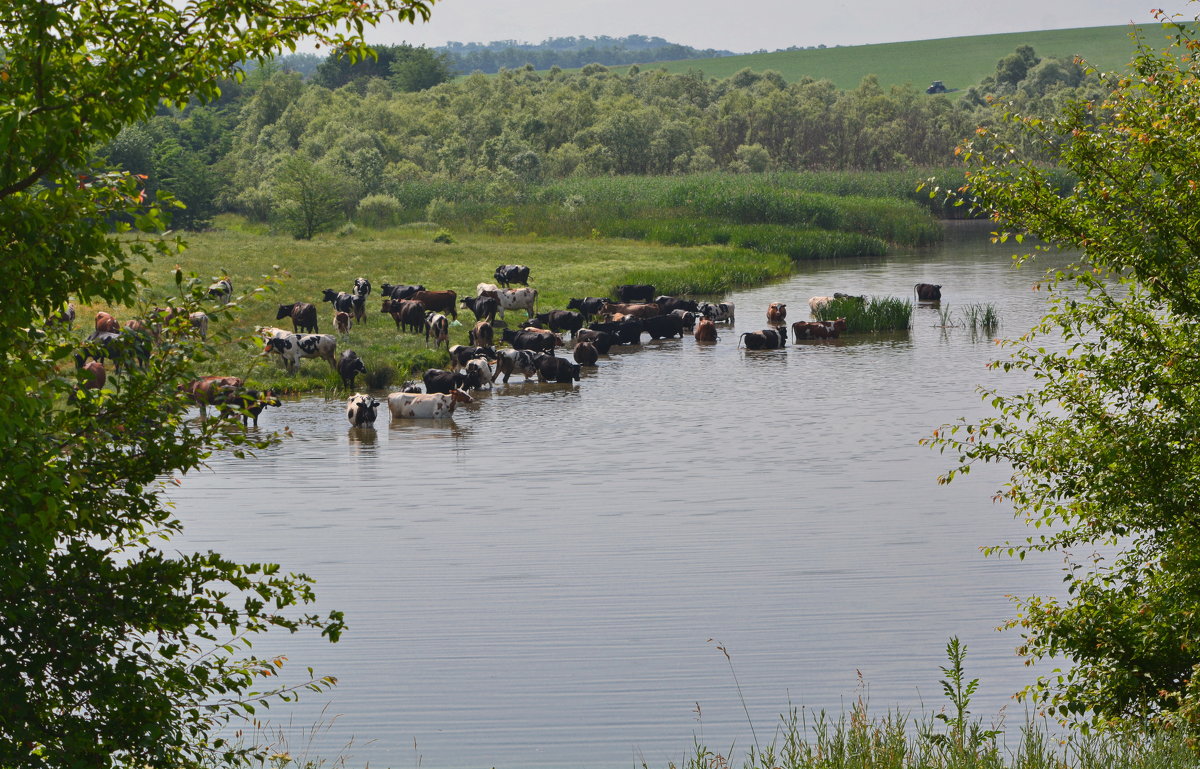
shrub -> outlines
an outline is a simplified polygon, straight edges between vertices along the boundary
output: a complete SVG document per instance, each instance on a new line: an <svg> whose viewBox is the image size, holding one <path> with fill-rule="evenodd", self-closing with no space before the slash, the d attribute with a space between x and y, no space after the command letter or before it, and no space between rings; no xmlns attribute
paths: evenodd
<svg viewBox="0 0 1200 769"><path fill-rule="evenodd" d="M443 228L437 231L433 238L433 243L453 244L455 241L451 234L448 230Z"/></svg>
<svg viewBox="0 0 1200 769"><path fill-rule="evenodd" d="M355 218L358 223L371 228L383 228L397 224L401 211L400 201L391 195L383 194L375 194L364 197L358 204Z"/></svg>

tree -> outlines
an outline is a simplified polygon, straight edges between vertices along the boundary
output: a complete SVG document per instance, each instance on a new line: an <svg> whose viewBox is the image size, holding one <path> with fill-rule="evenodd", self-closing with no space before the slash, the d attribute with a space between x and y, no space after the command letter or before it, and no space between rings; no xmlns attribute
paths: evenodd
<svg viewBox="0 0 1200 769"><path fill-rule="evenodd" d="M286 159L281 166L276 176L275 191L277 208L276 213L284 227L296 238L309 240L317 233L330 229L344 219L342 208L344 198L341 177L298 153Z"/></svg>
<svg viewBox="0 0 1200 769"><path fill-rule="evenodd" d="M1034 377L1034 389L1010 394L1010 388L981 391L996 412L980 422L942 426L930 442L959 456L957 466L939 480L948 481L981 462L1007 462L1013 474L998 495L1038 531L1023 541L998 545L988 552L1021 556L1053 550L1066 556L1065 596L1019 599L1020 653L1033 660L1068 658L1071 668L1044 674L1022 693L1054 715L1086 725L1149 717L1200 722L1200 550L1200 263L1200 71L1192 29L1178 24L1171 49L1161 53L1141 44L1129 75L1110 77L1107 99L1077 104L1057 118L1045 120L1009 112L1006 125L1040 145L1079 179L1068 195L1057 194L1052 171L1027 160L997 133L984 128L960 148L971 167L966 193L991 212L1003 241L1007 232L1032 234L1056 246L1081 249L1076 266L1047 275L1049 312L1032 331L1009 344L1012 356L994 365Z"/></svg>
<svg viewBox="0 0 1200 769"><path fill-rule="evenodd" d="M452 79L454 74L448 55L431 50L423 46L419 47L404 46L405 50L399 51L390 65L390 81L395 89L402 92L410 92L421 91Z"/></svg>
<svg viewBox="0 0 1200 769"><path fill-rule="evenodd" d="M214 419L199 425L186 419L188 402L176 388L195 374L193 360L202 345L188 335L186 314L157 315L164 329L145 369L130 365L111 388L86 392L71 360L81 342L54 318L67 301L131 305L144 287L140 264L183 245L151 234L166 227L169 200L149 201L138 177L92 168L92 153L129 126L151 118L162 101L176 107L218 99L221 79L237 76L239 61L264 61L307 35L362 55L363 27L388 16L410 21L430 15L426 0L221 0L179 4L166 0L10 0L0 5L0 203L0 280L8 293L1 306L0 442L5 455L0 471L0 766L190 765L203 760L237 761L253 751L222 743L216 730L236 712L265 698L253 690L276 667L273 661L242 657L236 643L270 628L315 628L335 641L344 624L336 611L325 617L289 611L314 597L309 579L268 564L237 564L212 553L174 554L161 543L182 527L162 498L163 480L195 468L220 446L243 451L247 436ZM198 308L207 280L193 287L177 269L175 306ZM146 340L126 335L116 355L139 352Z"/></svg>

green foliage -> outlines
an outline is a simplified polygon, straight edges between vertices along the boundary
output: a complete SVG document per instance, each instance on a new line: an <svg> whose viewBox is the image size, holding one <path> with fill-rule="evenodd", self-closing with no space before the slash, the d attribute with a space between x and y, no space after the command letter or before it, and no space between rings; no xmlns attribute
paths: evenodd
<svg viewBox="0 0 1200 769"><path fill-rule="evenodd" d="M448 244L452 244L455 242L451 232L448 230L443 228L438 230L434 235L433 240L434 243Z"/></svg>
<svg viewBox="0 0 1200 769"><path fill-rule="evenodd" d="M357 222L366 226L376 228L381 228L398 224L401 212L400 202L394 196L379 194L365 197L358 203L355 218Z"/></svg>
<svg viewBox="0 0 1200 769"><path fill-rule="evenodd" d="M864 302L858 298L851 298L836 299L814 310L812 315L821 321L830 321L840 318L846 319L848 333L867 333L893 331L906 331L911 328L912 300L893 297L868 297Z"/></svg>
<svg viewBox="0 0 1200 769"><path fill-rule="evenodd" d="M217 733L230 718L295 691L271 686L279 661L244 657L247 639L270 628L315 629L335 641L343 628L342 615L295 614L293 608L314 599L310 580L267 564L238 564L213 553L179 553L165 543L181 528L164 495L165 484L200 465L216 449L242 453L257 444L226 420L189 421L189 400L176 388L195 376L195 363L210 352L192 336L186 312L204 308L219 333L234 311L204 302L207 279L188 280L178 270L164 299L186 311L169 321L138 304L144 262L157 255L176 257L183 244L151 234L167 228L172 196L151 194L138 177L92 166L96 147L137 149L136 162L146 162L143 143L118 140L124 126L149 120L162 105L216 102L222 81L237 74L239 62L264 60L308 36L361 53L361 28L387 15L412 20L430 12L420 0L287 0L178 6L165 0L11 0L0 5L0 147L0 275L8 300L0 306L4 376L0 378L0 436L6 453L0 475L0 767L190 766L202 761L241 764L258 750L228 744ZM81 342L53 317L67 300L123 306L163 327L146 366L126 365L103 390L84 390L72 360ZM181 181L188 173L186 130L179 154L163 151L150 159L171 170L163 179ZM150 340L126 335L118 355L150 347Z"/></svg>
<svg viewBox="0 0 1200 769"><path fill-rule="evenodd" d="M341 207L344 197L344 186L341 178L331 171L297 153L284 161L277 172L273 187L275 204L274 213L283 228L299 239L311 239L316 233L326 231L343 221L344 217Z"/></svg>
<svg viewBox="0 0 1200 769"><path fill-rule="evenodd" d="M1060 198L1043 167L1000 136L985 130L963 146L962 153L972 167L969 194L996 219L1001 241L1011 232L1032 234L1051 244L1081 249L1077 264L1045 276L1050 309L1037 327L1008 345L1012 355L994 366L1030 376L1034 389L1013 394L1011 386L981 391L995 414L975 424L944 425L929 442L958 456L957 465L939 480L947 482L981 462L1001 462L1013 469L999 496L1038 531L1022 541L997 544L988 551L1023 558L1029 553L1061 552L1067 560L1064 596L1020 598L1018 617L1009 623L1023 634L1021 653L1033 659L1066 659L1071 667L1043 675L1023 693L1039 707L1059 717L1089 724L1150 718L1196 723L1200 718L1200 567L1200 536L1193 520L1200 505L1200 466L1194 438L1200 428L1199 284L1194 271L1200 222L1200 147L1200 95L1193 34L1181 25L1169 50L1141 47L1128 76L1111 78L1111 91L1105 100L1078 104L1049 121L1006 113L1008 123L1079 178L1071 194Z"/></svg>

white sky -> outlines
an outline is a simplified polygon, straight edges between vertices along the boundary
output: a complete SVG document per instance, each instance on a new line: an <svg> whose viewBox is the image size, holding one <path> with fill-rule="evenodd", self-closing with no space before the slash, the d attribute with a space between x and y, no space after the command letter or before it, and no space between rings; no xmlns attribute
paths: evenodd
<svg viewBox="0 0 1200 769"><path fill-rule="evenodd" d="M450 41L477 42L511 39L536 43L550 37L642 34L700 48L726 49L736 52L814 45L853 45L997 33L1151 22L1150 8L1161 7L1173 13L1190 9L1188 19L1200 14L1200 6L1177 0L957 0L717 0L441 0L434 5L431 22L414 26L392 23L369 32L368 41L379 44L407 43L434 46Z"/></svg>

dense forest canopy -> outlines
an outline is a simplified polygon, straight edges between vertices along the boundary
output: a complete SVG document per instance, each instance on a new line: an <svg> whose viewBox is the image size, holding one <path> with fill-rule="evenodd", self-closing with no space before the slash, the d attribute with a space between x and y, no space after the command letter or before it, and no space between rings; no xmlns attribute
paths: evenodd
<svg viewBox="0 0 1200 769"><path fill-rule="evenodd" d="M529 185L575 176L822 170L875 171L948 165L955 145L979 125L992 120L989 102L994 95L1045 115L1070 100L1092 98L1102 92L1100 81L1073 61L1040 58L1026 46L1000 62L995 75L956 101L908 87L883 88L872 76L850 91L810 78L788 84L778 73L744 70L725 80L633 67L617 70L593 63L578 71L519 69L452 79L443 59L430 49L391 45L356 64L331 53L308 80L275 64L253 70L244 81L223 84L221 100L180 110L162 109L153 120L129 127L100 152L116 166L147 176L149 188L170 191L187 205L175 218L177 227L202 228L219 212L236 212L261 221L271 220L287 202L279 196L286 160L299 153L336 188L344 218L352 218L360 202L371 196L402 197L401 190L422 183L471 182L497 204L518 202Z"/></svg>

